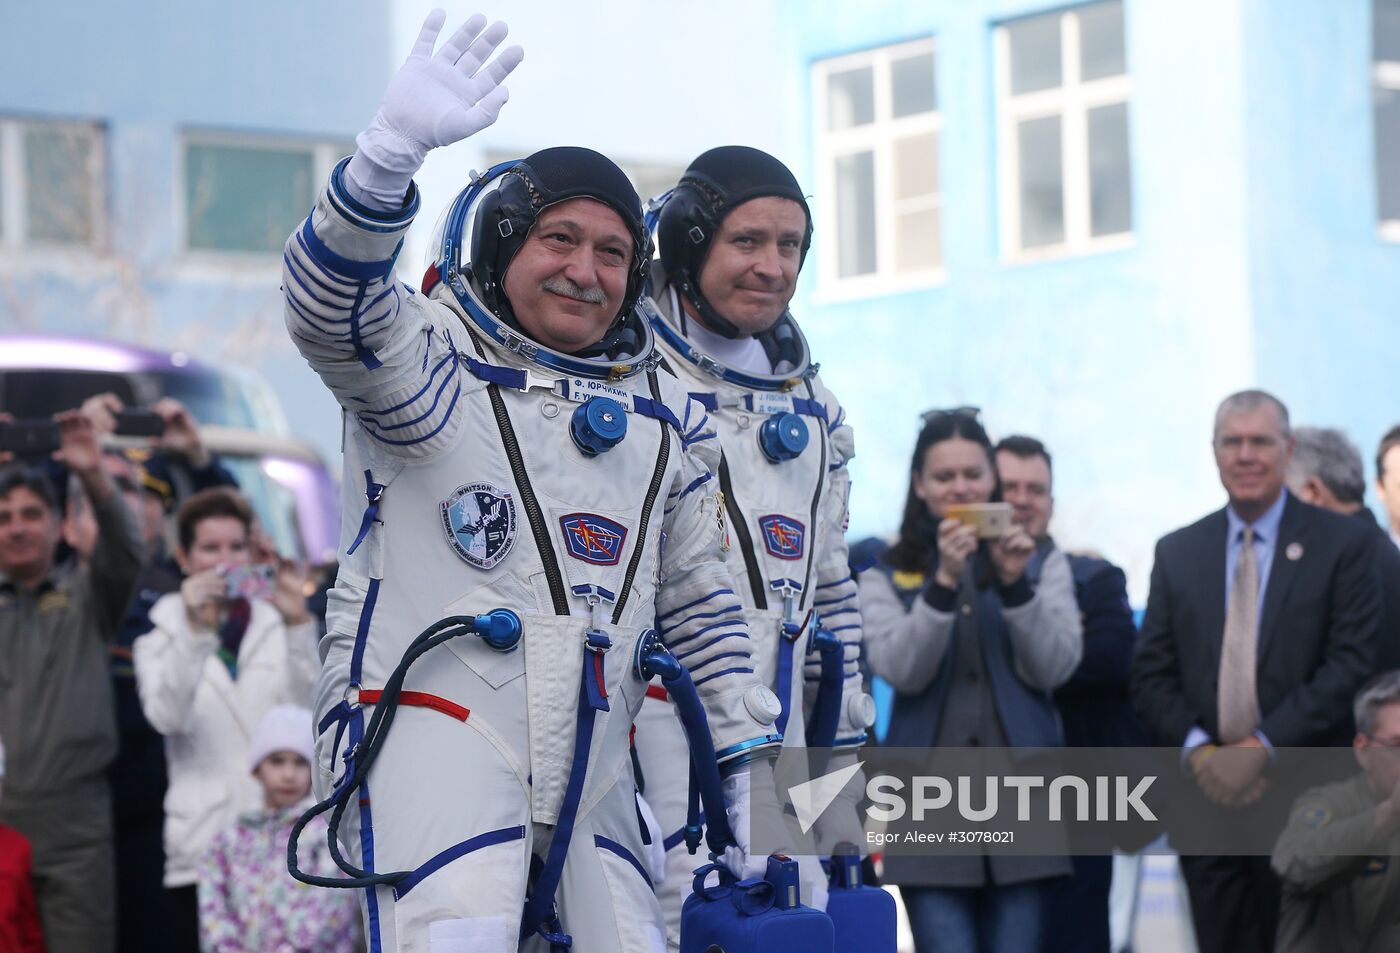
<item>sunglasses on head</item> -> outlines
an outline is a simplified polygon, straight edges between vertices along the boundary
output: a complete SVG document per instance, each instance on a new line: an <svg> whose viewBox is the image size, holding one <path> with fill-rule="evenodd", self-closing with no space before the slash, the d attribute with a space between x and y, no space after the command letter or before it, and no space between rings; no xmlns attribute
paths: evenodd
<svg viewBox="0 0 1400 953"><path fill-rule="evenodd" d="M960 406L955 408L941 409L933 409L923 412L920 416L921 424L926 425L947 417L965 418L981 425L981 409L974 406Z"/></svg>

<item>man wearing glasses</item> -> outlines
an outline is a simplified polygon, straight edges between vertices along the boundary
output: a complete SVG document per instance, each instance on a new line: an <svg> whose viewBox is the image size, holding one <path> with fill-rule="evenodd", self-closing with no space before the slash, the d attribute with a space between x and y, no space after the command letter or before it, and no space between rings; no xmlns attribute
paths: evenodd
<svg viewBox="0 0 1400 953"><path fill-rule="evenodd" d="M1400 673L1397 669L1376 678L1358 695L1354 707L1358 732L1352 744L1362 772L1348 781L1314 788L1298 800L1273 855L1273 867L1284 883L1278 945L1280 953L1329 950L1387 950L1400 948L1400 832Z"/></svg>
<svg viewBox="0 0 1400 953"><path fill-rule="evenodd" d="M1272 951L1279 907L1279 881L1264 857L1207 856L1214 832L1245 821L1283 827L1291 793L1271 786L1270 767L1276 747L1344 745L1350 739L1349 709L1354 693L1374 670L1380 612L1378 585L1370 561L1370 539L1357 522L1302 503L1284 489L1284 475L1295 449L1287 409L1276 397L1252 389L1227 397L1216 412L1213 445L1220 478L1229 498L1227 507L1163 538L1157 545L1149 597L1132 673L1133 702L1159 745L1182 747L1183 770L1197 783L1190 796L1174 801L1168 826L1187 884L1201 953Z"/></svg>

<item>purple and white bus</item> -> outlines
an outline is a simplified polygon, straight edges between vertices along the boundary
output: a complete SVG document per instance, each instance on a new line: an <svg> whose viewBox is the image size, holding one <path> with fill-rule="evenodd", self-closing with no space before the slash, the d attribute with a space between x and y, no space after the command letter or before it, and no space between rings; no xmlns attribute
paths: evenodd
<svg viewBox="0 0 1400 953"><path fill-rule="evenodd" d="M76 407L93 395L112 391L129 407L146 406L165 395L183 402L199 423L206 443L236 476L281 552L321 565L336 560L339 529L339 492L334 478L314 448L290 434L279 402L266 383L253 372L220 370L185 355L99 339L45 335L0 334L0 409L19 419L45 418L60 410Z"/></svg>

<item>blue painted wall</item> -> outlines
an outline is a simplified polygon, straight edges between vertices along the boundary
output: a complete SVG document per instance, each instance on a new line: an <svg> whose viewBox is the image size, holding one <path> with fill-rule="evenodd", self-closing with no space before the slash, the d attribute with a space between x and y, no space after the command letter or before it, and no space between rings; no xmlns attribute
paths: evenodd
<svg viewBox="0 0 1400 953"><path fill-rule="evenodd" d="M1251 107L1246 116L1249 163L1250 282L1256 313L1255 347L1261 382L1289 396L1296 420L1345 426L1370 461L1381 434L1400 419L1400 388L1395 370L1400 349L1400 245L1378 239L1372 116L1370 2L1340 2L1253 3L1248 6L1247 29L1253 40L1244 59Z"/></svg>
<svg viewBox="0 0 1400 953"><path fill-rule="evenodd" d="M1296 420L1345 426L1367 448L1399 408L1385 362L1400 349L1400 324L1386 318L1400 306L1400 250L1376 239L1369 99L1369 0L1127 0L1125 28L1129 71L1135 235L1129 248L1028 264L1007 263L999 253L993 28L1009 18L1066 7L1041 0L950 0L919 5L790 2L782 19L793 26L784 53L802 73L818 59L928 35L937 38L946 279L916 291L837 302L805 275L799 314L824 361L824 375L848 406L858 429L852 532L890 532L896 524L920 410L975 403L995 436L1020 430L1044 437L1056 455L1059 538L1068 545L1095 548L1129 568L1136 600L1143 597L1155 538L1223 503L1209 447L1213 406L1233 389L1261 383L1294 405ZM798 101L807 118L804 181L815 182L810 79ZM818 242L831 196L814 200Z"/></svg>
<svg viewBox="0 0 1400 953"><path fill-rule="evenodd" d="M43 3L7 3L0 7L0 115L99 121L106 124L110 250L96 254L21 251L0 265L0 330L37 330L98 334L174 348L253 367L277 384L294 431L311 438L328 454L339 452L335 404L291 347L281 322L278 261L195 263L178 249L181 132L187 129L348 142L372 114L394 61L389 42L390 9L382 0L282 3L259 0L238 4L199 2L103 3L79 0L59 10Z"/></svg>

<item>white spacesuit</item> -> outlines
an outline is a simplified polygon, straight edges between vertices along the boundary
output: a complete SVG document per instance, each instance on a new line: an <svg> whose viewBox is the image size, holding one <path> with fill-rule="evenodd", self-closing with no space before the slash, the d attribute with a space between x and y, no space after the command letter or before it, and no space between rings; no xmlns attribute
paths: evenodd
<svg viewBox="0 0 1400 953"><path fill-rule="evenodd" d="M716 472L728 518L727 561L748 622L755 668L783 705L779 723L785 747L806 745L807 723L817 702L821 663L810 642L818 627L839 637L843 654L843 681L837 723L831 769L853 763L873 718L873 702L863 690L858 665L861 629L857 590L847 565L845 530L849 477L845 466L854 454L852 432L835 397L821 383L802 333L785 308L810 239L810 217L801 191L787 167L760 150L733 146L710 150L696 159L660 210L657 226L664 276L653 269L653 294L660 313L655 322L665 366L709 412L723 453ZM673 946L677 943L680 908L701 857L689 855L682 841L688 787L677 742L680 732L664 692L653 687L638 719L636 745L648 799L666 835L667 875L659 889ZM822 817L817 834L818 847L859 838L861 827L854 809L862 784L858 779ZM814 858L802 858L804 902L824 906L825 884ZM728 317L700 290L703 284L732 308ZM768 207L745 203L768 198Z"/></svg>
<svg viewBox="0 0 1400 953"><path fill-rule="evenodd" d="M419 203L409 178L428 149L488 126L506 97L500 82L521 56L511 49L483 67L505 32L474 19L434 55L441 15L434 13L353 158L339 165L311 215L287 243L283 279L290 336L344 408L344 551L329 605L317 699L317 797L340 796L341 842L350 863L375 876L364 893L369 950L480 953L548 949L653 953L664 948L661 914L646 873L628 737L647 685L632 672L637 639L660 618L670 638L681 644L724 616L737 622L688 660L720 761L732 766L778 744L776 700L754 674L742 612L721 557L724 516L710 471L719 461L705 409L655 366L653 341L640 295L650 251L637 197L618 167L589 149L551 148L479 179L461 193L442 224L441 255L419 292L394 281L394 259ZM626 297L605 333L565 351L524 330L540 319L509 286L528 249L531 261L559 259L560 272L527 289L569 334L607 302L607 283L577 279L593 269L626 275ZM405 652L423 629L450 617L479 617L501 608L494 620L433 647L405 669ZM392 711L392 731L372 731Z"/></svg>

